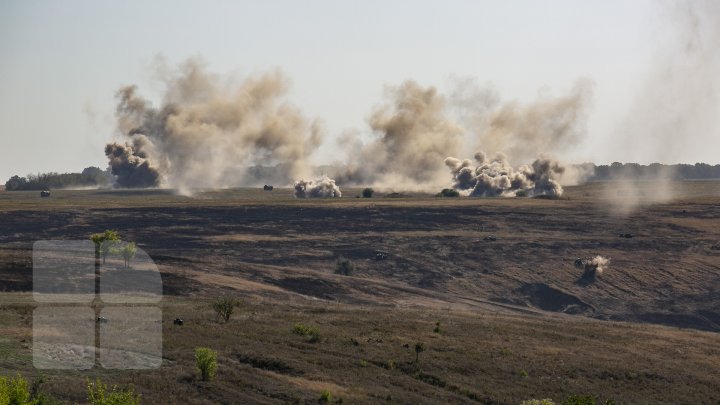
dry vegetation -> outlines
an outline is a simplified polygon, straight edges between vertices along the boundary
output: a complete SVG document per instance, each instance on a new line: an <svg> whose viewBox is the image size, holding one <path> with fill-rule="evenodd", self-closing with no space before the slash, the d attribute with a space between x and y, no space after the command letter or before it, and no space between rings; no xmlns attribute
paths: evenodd
<svg viewBox="0 0 720 405"><path fill-rule="evenodd" d="M125 372L96 369L80 373L49 373L45 389L68 401L84 401L84 379L99 377L111 384L133 384L146 403L227 403L316 402L324 389L347 402L435 403L444 402L518 403L523 399L551 397L559 401L571 394L591 394L625 403L717 403L720 399L720 210L720 182L688 182L673 185L685 198L643 208L627 216L617 215L600 195L605 185L572 186L562 200L438 198L416 194L391 199L376 191L374 198L355 198L361 190L345 190L342 200L293 201L289 190L229 190L198 193L193 199L161 191L55 191L50 199L41 199L33 192L0 192L0 369L38 377L40 372L32 368L31 244L38 239L86 239L90 234L113 228L147 252L158 265L163 277L164 346L162 370ZM218 352L218 377L208 382L197 381L193 348L207 346ZM573 260L598 254L611 258L610 268L592 282L584 282ZM243 302L227 323L218 323L210 303L221 296L235 296ZM352 261L352 275L334 274L339 257ZM294 332L297 323L317 330L317 340ZM426 348L415 365L414 344L421 342ZM185 320L184 326L172 325L177 316Z"/></svg>

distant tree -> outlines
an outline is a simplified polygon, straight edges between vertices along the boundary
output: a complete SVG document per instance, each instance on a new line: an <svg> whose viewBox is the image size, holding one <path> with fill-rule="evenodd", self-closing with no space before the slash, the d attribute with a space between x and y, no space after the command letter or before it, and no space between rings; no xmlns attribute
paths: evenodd
<svg viewBox="0 0 720 405"><path fill-rule="evenodd" d="M348 259L339 256L336 263L335 274L339 274L343 275L348 276L353 274L355 270L355 265Z"/></svg>
<svg viewBox="0 0 720 405"><path fill-rule="evenodd" d="M374 191L372 188L364 188L362 192L362 196L365 198L372 198Z"/></svg>
<svg viewBox="0 0 720 405"><path fill-rule="evenodd" d="M460 195L458 191L454 189L449 189L448 188L441 190L441 192L436 196L443 197L459 197L459 195Z"/></svg>
<svg viewBox="0 0 720 405"><path fill-rule="evenodd" d="M220 319L224 320L224 322L228 322L235 309L240 306L241 302L233 298L227 297L223 297L213 302L212 307Z"/></svg>
<svg viewBox="0 0 720 405"><path fill-rule="evenodd" d="M419 359L419 355L420 353L425 351L426 349L424 344L419 342L417 343L416 343L414 348L416 355L415 363L418 363Z"/></svg>

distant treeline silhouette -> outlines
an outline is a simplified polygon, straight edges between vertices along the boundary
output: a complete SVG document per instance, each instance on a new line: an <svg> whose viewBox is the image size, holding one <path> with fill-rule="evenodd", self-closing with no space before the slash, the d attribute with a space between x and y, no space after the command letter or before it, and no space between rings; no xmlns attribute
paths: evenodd
<svg viewBox="0 0 720 405"><path fill-rule="evenodd" d="M46 173L31 174L25 177L15 176L11 177L5 184L6 191L39 190L59 189L64 188L106 186L111 184L111 177L107 172L95 167L89 167L84 169L81 173L56 173L52 172Z"/></svg>
<svg viewBox="0 0 720 405"><path fill-rule="evenodd" d="M666 165L657 163L646 165L642 165L635 163L623 163L615 162L609 165L596 165L592 163L587 163L579 165L589 173L594 173L586 180L595 181L632 178L633 179L675 179L679 180L690 179L720 179L720 164L716 165L711 165L703 163Z"/></svg>

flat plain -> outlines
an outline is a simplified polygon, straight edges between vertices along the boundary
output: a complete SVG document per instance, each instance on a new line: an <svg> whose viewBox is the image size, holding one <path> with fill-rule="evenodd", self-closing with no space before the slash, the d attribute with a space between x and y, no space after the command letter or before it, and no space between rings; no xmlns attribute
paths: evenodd
<svg viewBox="0 0 720 405"><path fill-rule="evenodd" d="M44 389L66 401L83 402L85 377L100 377L109 384L133 385L147 403L315 403L325 389L346 403L516 403L531 398L563 399L572 394L588 394L622 403L720 403L720 182L692 181L663 185L664 200L654 195L658 185L652 182L632 184L594 183L568 188L561 199L517 198L440 198L429 194L376 192L374 198L357 198L360 189L344 189L344 198L328 200L296 200L289 189L237 189L198 191L191 197L176 195L167 190L55 190L50 198L40 198L37 192L0 192L0 368L4 374L47 375ZM83 240L107 229L117 230L124 240L135 241L157 264L163 281L163 356L161 369L145 371L92 370L73 372L40 371L32 368L32 244L39 239ZM204 345L219 351L218 377L210 382L197 381L192 349ZM209 303L222 296L238 297L243 303L229 323L217 322ZM611 259L606 271L589 281L573 261L598 255ZM298 322L318 330L320 338L311 340L292 332ZM355 268L351 275L335 274L338 257L350 260ZM415 343L425 346L416 363ZM184 326L172 325L175 317L184 318Z"/></svg>

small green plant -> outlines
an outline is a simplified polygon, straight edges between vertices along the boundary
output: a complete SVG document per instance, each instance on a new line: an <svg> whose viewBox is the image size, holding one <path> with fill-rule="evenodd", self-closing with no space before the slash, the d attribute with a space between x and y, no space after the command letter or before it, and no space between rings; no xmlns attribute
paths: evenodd
<svg viewBox="0 0 720 405"><path fill-rule="evenodd" d="M309 342L314 343L319 341L320 339L319 331L315 328L305 325L301 323L294 324L293 333L307 337Z"/></svg>
<svg viewBox="0 0 720 405"><path fill-rule="evenodd" d="M415 363L417 364L419 360L419 355L420 353L425 351L426 349L424 344L419 342L417 343L416 343L414 348L416 355Z"/></svg>
<svg viewBox="0 0 720 405"><path fill-rule="evenodd" d="M125 390L119 390L117 386L113 386L110 392L107 391L107 385L103 383L99 378L94 381L86 380L87 390L87 400L92 405L140 405L140 395L135 393L133 388L131 387Z"/></svg>
<svg viewBox="0 0 720 405"><path fill-rule="evenodd" d="M363 188L362 194L363 198L372 198L374 191L372 188L365 188L364 190Z"/></svg>
<svg viewBox="0 0 720 405"><path fill-rule="evenodd" d="M355 272L355 267L353 263L348 259L341 257L339 257L336 263L335 274L339 274L347 276L351 275Z"/></svg>
<svg viewBox="0 0 720 405"><path fill-rule="evenodd" d="M219 319L223 320L224 322L228 322L235 310L235 308L239 307L241 303L240 301L233 298L227 297L222 297L224 298L217 299L212 305L213 310L215 311Z"/></svg>
<svg viewBox="0 0 720 405"><path fill-rule="evenodd" d="M211 349L204 347L200 347L195 349L196 366L202 381L209 381L215 377L217 370L217 353Z"/></svg>
<svg viewBox="0 0 720 405"><path fill-rule="evenodd" d="M363 368L368 366L368 362L365 360L361 359L359 362L360 367L364 367Z"/></svg>
<svg viewBox="0 0 720 405"><path fill-rule="evenodd" d="M321 391L319 399L320 403L330 403L332 400L332 396L331 392L327 390L322 390L324 391Z"/></svg>
<svg viewBox="0 0 720 405"><path fill-rule="evenodd" d="M435 325L436 325L434 329L433 330L434 333L440 334L442 333L441 326L439 321L437 321Z"/></svg>
<svg viewBox="0 0 720 405"><path fill-rule="evenodd" d="M547 398L545 399L533 399L522 401L520 405L555 405L555 402L551 399Z"/></svg>
<svg viewBox="0 0 720 405"><path fill-rule="evenodd" d="M95 247L95 252L96 258L102 257L102 263L105 264L107 255L112 252L116 244L120 241L119 232L112 230L106 230L102 233L98 233L90 235L90 240L94 243Z"/></svg>
<svg viewBox="0 0 720 405"><path fill-rule="evenodd" d="M439 197L459 197L460 194L459 193L457 190L451 189L445 188L447 189L440 190L442 191L436 195Z"/></svg>
<svg viewBox="0 0 720 405"><path fill-rule="evenodd" d="M563 403L563 405L597 405L596 399L590 395L572 395L567 398Z"/></svg>
<svg viewBox="0 0 720 405"><path fill-rule="evenodd" d="M529 375L527 371L525 370L521 370L519 373L520 376L523 377L528 377Z"/></svg>
<svg viewBox="0 0 720 405"><path fill-rule="evenodd" d="M23 405L30 404L30 394L27 380L19 374L17 376L12 378L9 380L4 377L0 377L0 404L19 405Z"/></svg>

